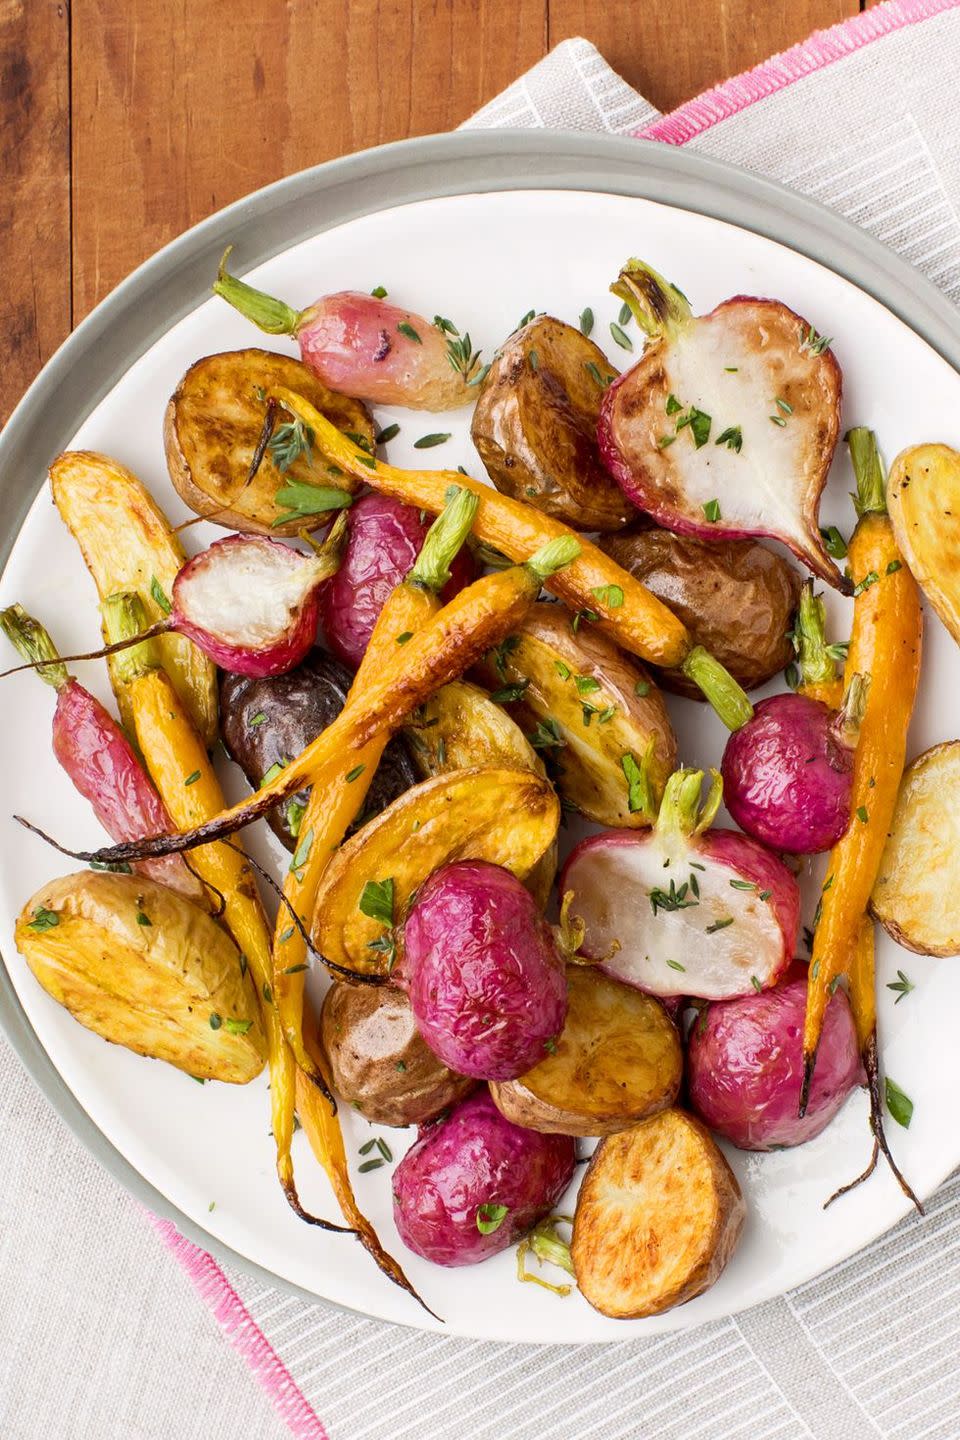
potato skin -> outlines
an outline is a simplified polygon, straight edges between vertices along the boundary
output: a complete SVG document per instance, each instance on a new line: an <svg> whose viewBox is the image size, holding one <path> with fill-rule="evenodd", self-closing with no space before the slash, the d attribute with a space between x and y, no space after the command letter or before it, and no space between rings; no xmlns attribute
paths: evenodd
<svg viewBox="0 0 960 1440"><path fill-rule="evenodd" d="M253 481L244 484L263 427L266 409L255 393L279 384L302 395L341 430L362 436L372 449L375 432L371 416L363 403L328 389L306 366L294 358L255 347L203 357L188 368L167 406L164 421L164 445L170 478L184 503L198 515L208 515L218 525L238 531L282 537L296 535L302 528L315 529L328 525L331 513L274 526L274 522L282 512L275 500L276 491L291 480L330 486L325 466L312 467L307 456L299 457L285 473L277 469L268 449ZM345 475L337 479L335 487L354 492L358 486Z"/></svg>
<svg viewBox="0 0 960 1440"><path fill-rule="evenodd" d="M802 583L798 570L786 559L753 539L705 541L659 529L633 527L622 535L601 538L600 548L663 601L688 628L695 643L707 647L746 689L756 689L790 663L794 653L788 634ZM658 677L665 689L702 701L704 696L679 670L661 671Z"/></svg>
<svg viewBox="0 0 960 1440"><path fill-rule="evenodd" d="M595 366L599 376L611 375L610 363L596 345L577 330L552 317L542 315L510 336L490 368L475 410L471 434L483 462L497 489L583 531L611 531L623 528L635 512L601 462L595 438L603 391L587 365Z"/></svg>
<svg viewBox="0 0 960 1440"><path fill-rule="evenodd" d="M546 1055L530 1070L513 1080L490 1083L491 1096L503 1115L514 1123L544 1133L557 1133L584 1137L616 1133L673 1104L679 1091L683 1063L678 1029L657 999L584 966L567 966L568 1014L552 1053Z"/></svg>
<svg viewBox="0 0 960 1440"><path fill-rule="evenodd" d="M609 1318L628 1319L663 1313L696 1297L716 1282L738 1245L745 1217L745 1204L735 1176L704 1125L680 1109L671 1109L620 1133L602 1139L587 1168L577 1200L571 1249L578 1287L589 1304Z"/></svg>
<svg viewBox="0 0 960 1440"><path fill-rule="evenodd" d="M393 987L377 990L335 982L326 993L320 1014L320 1033L335 1091L369 1121L395 1127L427 1123L470 1093L475 1082L448 1069L429 1049L417 1031L409 1002L403 990Z"/></svg>

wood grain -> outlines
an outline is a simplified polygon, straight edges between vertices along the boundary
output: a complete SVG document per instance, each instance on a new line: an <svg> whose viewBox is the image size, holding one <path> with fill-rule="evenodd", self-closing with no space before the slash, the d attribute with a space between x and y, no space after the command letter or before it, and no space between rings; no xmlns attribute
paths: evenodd
<svg viewBox="0 0 960 1440"><path fill-rule="evenodd" d="M581 33L663 110L860 9L859 0L419 0L229 0L71 0L0 0L0 305L6 361L0 371L0 420L73 324L143 259L185 228L224 204L284 174L348 151L407 136L453 128L561 40Z"/></svg>
<svg viewBox="0 0 960 1440"><path fill-rule="evenodd" d="M71 321L70 173L69 138L69 31L66 5L44 0L0 0L0 277L0 334L4 359L0 369L0 424L4 420L40 367L69 332Z"/></svg>

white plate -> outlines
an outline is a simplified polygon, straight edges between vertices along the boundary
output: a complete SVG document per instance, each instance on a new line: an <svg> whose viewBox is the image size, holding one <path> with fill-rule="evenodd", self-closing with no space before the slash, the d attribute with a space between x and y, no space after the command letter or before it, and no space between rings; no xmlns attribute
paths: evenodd
<svg viewBox="0 0 960 1440"><path fill-rule="evenodd" d="M335 289L386 286L392 298L426 315L449 315L489 353L528 309L545 310L574 324L586 304L597 315L594 336L619 368L630 360L609 337L619 306L606 289L625 257L638 253L679 283L699 312L736 293L777 296L832 336L845 377L844 423L874 426L889 459L905 444L932 439L960 445L960 377L926 342L855 285L782 245L714 219L636 198L569 191L516 191L439 198L383 211L323 232L274 257L246 278L297 305ZM195 1083L173 1070L107 1045L81 1028L42 992L8 942L9 969L19 1000L44 1049L88 1117L136 1171L197 1227L278 1278L370 1315L435 1328L414 1302L387 1283L356 1243L307 1228L288 1211L274 1177L265 1078L242 1089ZM858 1093L819 1140L793 1151L757 1157L728 1150L747 1197L749 1217L741 1248L715 1288L691 1304L661 1317L626 1324L603 1319L576 1295L562 1302L534 1285L517 1285L513 1251L470 1270L443 1271L402 1250L390 1214L390 1167L355 1177L358 1201L451 1334L529 1341L595 1341L693 1326L771 1297L849 1255L904 1214L904 1198L882 1166L870 1182L823 1214L823 1199L861 1168L869 1153L865 1102ZM919 1192L928 1194L960 1159L953 1099L959 1074L954 1019L960 1005L960 966L908 955L879 934L881 1048L888 1072L915 1102L910 1132L889 1124L896 1155ZM7 679L0 709L0 754L4 755L0 936L9 937L19 906L49 877L76 868L6 818L20 811L70 845L98 840L97 823L52 759L49 742L52 693L30 675ZM186 517L166 475L161 439L163 408L183 370L201 354L260 342L255 330L213 298L179 321L133 364L83 423L71 444L109 452L140 475L176 522ZM47 623L64 653L94 647L99 639L94 591L78 553L43 489L29 514L0 583L0 604L18 600ZM922 690L910 738L910 754L955 735L960 653L928 612ZM468 437L469 413L430 415L382 410L377 419L401 423L389 455L395 463L464 464L474 475L483 473ZM686 763L718 764L725 733L706 707L668 697ZM294 1152L303 1199L307 1207L335 1218L336 1206L300 1134ZM839 454L825 498L823 521L852 529L849 462ZM372 1128L345 1107L347 1153L354 1157ZM904 966L917 988L899 1007L883 984ZM452 441L426 455L411 448L418 435L450 429ZM103 665L79 666L83 682L107 699ZM846 634L845 606L830 599L834 635ZM220 532L198 525L187 535L197 548ZM408 1142L407 1131L385 1133L397 1158Z"/></svg>

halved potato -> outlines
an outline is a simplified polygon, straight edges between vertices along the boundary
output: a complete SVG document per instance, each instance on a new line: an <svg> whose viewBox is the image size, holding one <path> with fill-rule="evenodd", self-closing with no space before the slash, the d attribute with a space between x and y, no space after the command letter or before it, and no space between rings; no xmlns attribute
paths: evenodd
<svg viewBox="0 0 960 1440"><path fill-rule="evenodd" d="M314 942L325 957L356 971L384 971L390 968L389 946L392 928L401 926L414 891L440 866L462 859L483 859L508 869L524 881L556 837L561 806L549 782L528 770L497 768L471 768L432 778L406 792L347 841L334 856L321 881L312 923ZM370 884L379 887L378 904L370 904ZM376 916L363 912L375 908Z"/></svg>
<svg viewBox="0 0 960 1440"><path fill-rule="evenodd" d="M592 821L621 828L649 826L656 813L640 805L638 786L629 784L646 762L651 791L656 802L676 762L676 741L661 694L640 662L620 651L613 641L582 618L575 631L575 617L561 604L536 604L516 634L484 659L481 673L496 695L519 695L514 712L549 763L562 798Z"/></svg>
<svg viewBox="0 0 960 1440"><path fill-rule="evenodd" d="M936 745L913 760L903 774L896 807L871 899L871 911L897 943L919 954L938 956L960 955L960 740Z"/></svg>
<svg viewBox="0 0 960 1440"><path fill-rule="evenodd" d="M292 482L355 492L359 483L344 474L331 479L325 461L304 452L284 471L278 470L269 447L252 482L246 479L265 421L265 404L257 394L281 385L301 395L344 433L361 436L372 451L375 431L369 410L359 401L330 390L297 359L256 348L205 356L188 369L168 404L164 421L164 440L169 473L179 495L194 512L235 531L283 536L328 524L331 512L299 515L280 525L277 518L295 508L275 496ZM290 417L278 416L277 427L288 422Z"/></svg>
<svg viewBox="0 0 960 1440"><path fill-rule="evenodd" d="M567 969L568 1012L554 1051L515 1080L491 1083L489 1089L498 1108L512 1122L536 1131L579 1136L607 1135L620 1131L675 1103L682 1075L682 1052L677 1028L656 999L586 967L571 964Z"/></svg>
<svg viewBox="0 0 960 1440"><path fill-rule="evenodd" d="M541 316L508 337L490 369L474 413L471 435L486 468L497 489L581 530L617 531L636 513L601 462L596 440L597 423L606 383L615 376L601 349L577 330L550 316Z"/></svg>
<svg viewBox="0 0 960 1440"><path fill-rule="evenodd" d="M67 451L56 458L48 471L52 496L60 514L79 545L101 600L119 591L136 592L151 625L169 613L173 581L185 561L185 554L167 519L141 482L119 462L96 452ZM189 639L171 632L156 641L161 662L206 744L211 747L217 737L216 667ZM107 661L123 724L133 733L127 688L117 679L114 656Z"/></svg>
<svg viewBox="0 0 960 1440"><path fill-rule="evenodd" d="M693 1299L714 1284L738 1245L745 1216L745 1205L735 1176L706 1128L686 1112L672 1108L600 1142L585 1173L576 1205L571 1252L579 1290L593 1307L610 1318L637 1318L658 1314Z"/></svg>
<svg viewBox="0 0 960 1440"><path fill-rule="evenodd" d="M336 1093L371 1122L400 1127L428 1122L472 1090L477 1082L450 1071L433 1053L419 1034L406 993L392 985L378 990L335 981L325 995L320 1018L320 1035Z"/></svg>
<svg viewBox="0 0 960 1440"><path fill-rule="evenodd" d="M239 1083L251 1081L263 1068L266 1046L253 982L228 934L206 913L177 894L142 876L87 871L50 881L27 902L16 923L15 942L41 986L86 1028L139 1054L158 1058L196 1077Z"/></svg>
<svg viewBox="0 0 960 1440"><path fill-rule="evenodd" d="M960 452L944 444L931 443L908 448L898 455L890 468L887 485L887 503L898 546L917 582L953 638L960 644Z"/></svg>

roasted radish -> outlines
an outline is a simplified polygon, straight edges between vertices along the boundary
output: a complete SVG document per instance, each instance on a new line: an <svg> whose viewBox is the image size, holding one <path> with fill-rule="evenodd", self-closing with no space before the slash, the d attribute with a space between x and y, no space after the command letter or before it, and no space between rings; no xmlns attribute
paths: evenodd
<svg viewBox="0 0 960 1440"><path fill-rule="evenodd" d="M560 881L560 893L574 892L569 911L585 925L582 954L601 963L608 974L655 994L720 999L746 994L772 986L793 957L799 922L799 892L796 879L781 861L756 841L732 831L707 829L721 803L722 783L715 771L706 805L699 809L703 771L678 770L667 783L657 822L650 832L614 831L584 839L571 853Z"/></svg>
<svg viewBox="0 0 960 1440"><path fill-rule="evenodd" d="M371 403L437 411L457 408L471 401L486 372L467 334L462 335L450 321L438 315L432 321L386 301L386 291L376 295L351 290L331 294L299 311L236 278L225 269L232 247L224 253L213 290L267 334L292 336L298 342L303 363L329 388Z"/></svg>
<svg viewBox="0 0 960 1440"><path fill-rule="evenodd" d="M766 536L781 540L815 573L845 594L852 588L829 557L818 529L819 504L840 430L841 372L827 341L780 301L739 296L725 302L707 315L695 318L685 297L644 262L630 260L611 289L628 304L650 340L640 361L611 385L604 398L598 433L601 455L629 500L667 529L704 538Z"/></svg>

